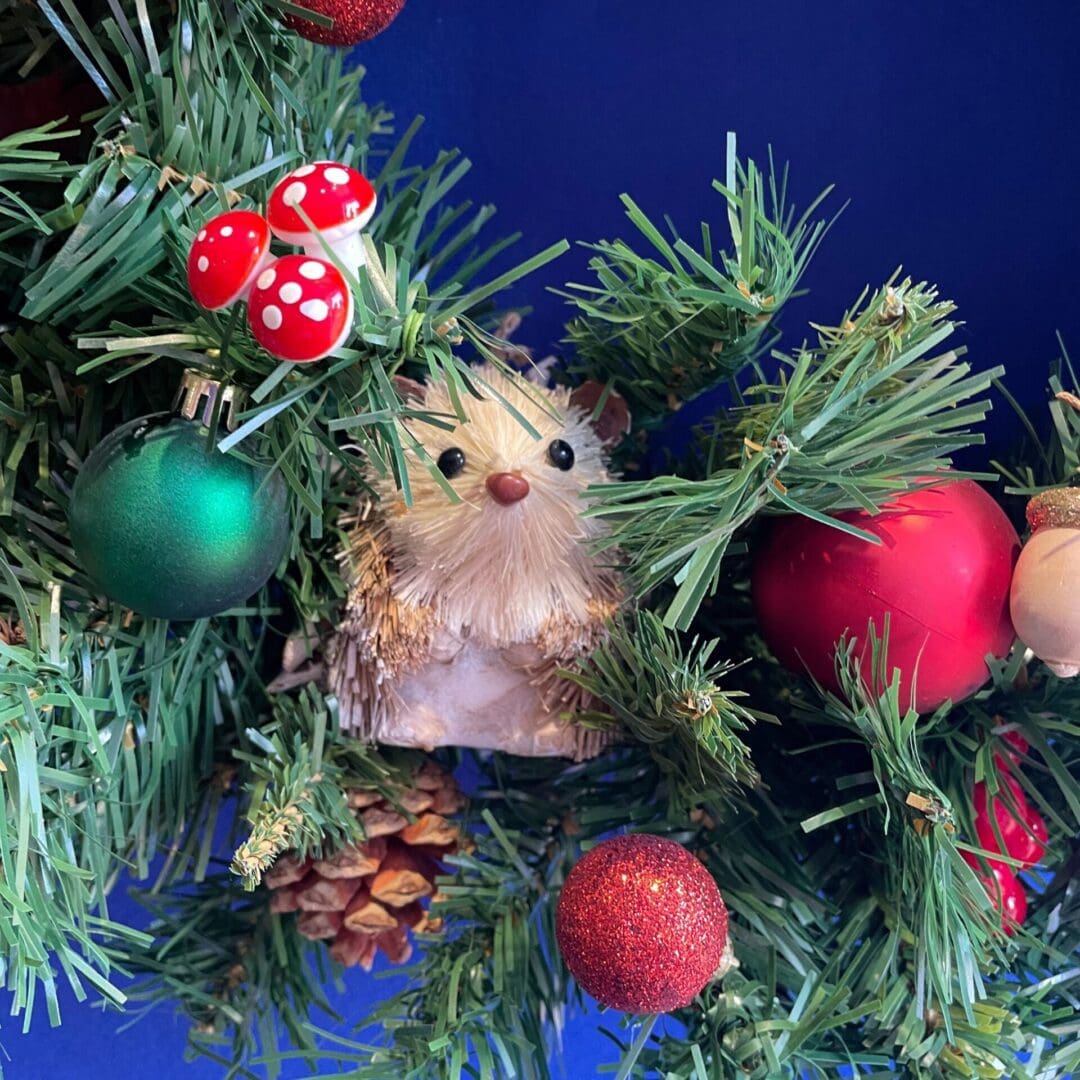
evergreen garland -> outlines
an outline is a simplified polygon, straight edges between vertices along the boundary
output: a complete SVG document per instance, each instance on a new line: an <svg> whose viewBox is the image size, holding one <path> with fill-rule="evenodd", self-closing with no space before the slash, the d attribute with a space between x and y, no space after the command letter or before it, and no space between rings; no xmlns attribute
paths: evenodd
<svg viewBox="0 0 1080 1080"><path fill-rule="evenodd" d="M118 1007L176 999L192 1018L191 1045L235 1076L273 1075L292 1057L354 1077L559 1076L553 1052L564 1015L582 1004L553 943L554 899L583 845L623 826L666 834L701 854L730 907L738 967L666 1028L628 1018L611 1031L619 1075L693 1080L835 1075L845 1065L879 1076L1053 1078L1080 1069L1077 864L1080 806L1080 684L1056 679L1016 649L974 698L924 718L904 709L895 683L874 700L839 654L846 700L822 694L768 662L750 617L745 559L759 514L874 508L975 445L1000 371L974 372L951 343L954 309L931 285L896 276L793 352L777 352L777 320L828 226L819 200L800 216L790 205L786 171L738 160L733 142L716 202L731 245L704 224L694 243L664 231L624 196L632 238L592 245L592 282L570 286L572 359L559 378L597 380L629 401L636 428L618 454L631 479L602 487L594 511L611 519L610 554L627 564L640 606L574 676L600 703L587 722L619 733L622 743L585 765L450 752L444 758L478 777L467 826L477 847L454 856L436 908L444 929L427 935L408 984L347 1040L318 1027L331 966L326 954L271 914L258 878L281 850L317 850L357 835L343 788L392 786L413 759L343 738L333 702L308 685L277 685L284 635L333 627L347 589L336 555L370 467L401 472L396 376L446 376L461 403L477 385L466 355L507 363L493 299L566 248L560 243L485 281L486 269L513 239L485 240L492 209L452 201L469 162L453 152L414 164L415 123L395 139L388 111L362 102L363 71L280 28L287 0L0 0L0 71L10 80L69 70L95 88L92 112L0 138L0 276L7 305L0 380L0 964L16 1016L43 1008L59 1024L58 981ZM174 627L103 603L72 557L65 515L74 475L90 450L119 423L167 407L184 368L206 372L249 395L236 431L211 430L210 441L272 461L288 485L293 535L280 579L239 611ZM324 365L278 365L256 346L240 318L197 309L183 280L184 253L203 222L227 207L260 205L280 174L314 156L349 161L372 178L380 194L350 347ZM970 784L992 772L995 738L1018 730L1032 746L1018 779L1051 825L1047 869L1022 932L1006 940L962 851L971 830ZM1053 439L1002 469L1013 495L1074 481L1080 471L1080 416L1067 402L1078 383L1066 357L1051 376ZM686 401L710 391L720 403L670 476L648 472L650 441ZM112 919L108 892L126 869L147 882L148 932ZM231 874L212 839L227 833L236 852Z"/></svg>

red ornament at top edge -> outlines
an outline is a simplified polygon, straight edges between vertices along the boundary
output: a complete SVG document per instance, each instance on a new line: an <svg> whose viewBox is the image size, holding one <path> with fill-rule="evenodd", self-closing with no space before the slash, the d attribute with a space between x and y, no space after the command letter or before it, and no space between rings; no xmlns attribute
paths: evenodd
<svg viewBox="0 0 1080 1080"><path fill-rule="evenodd" d="M288 13L283 14L282 19L287 26L306 39L320 44L346 47L356 45L375 37L390 25L404 7L405 0L296 0L297 5L333 19L333 27L325 27L302 17Z"/></svg>

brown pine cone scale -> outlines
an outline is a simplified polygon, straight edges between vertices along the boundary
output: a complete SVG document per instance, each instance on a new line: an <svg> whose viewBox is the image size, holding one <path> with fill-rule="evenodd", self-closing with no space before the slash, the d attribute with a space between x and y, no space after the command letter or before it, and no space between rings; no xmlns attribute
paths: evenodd
<svg viewBox="0 0 1080 1080"><path fill-rule="evenodd" d="M293 853L282 854L263 879L272 891L269 910L278 915L297 913L297 932L312 940L330 940L329 954L337 964L371 970L379 951L393 964L405 963L413 953L409 932L436 932L442 921L430 918L424 905L435 891L435 877L444 872L440 859L459 850L461 839L459 827L447 817L460 811L465 801L452 776L430 761L415 773L411 786L400 791L391 802L375 791L356 789L346 792L347 801L362 827L365 840L324 854L319 859L301 859Z"/></svg>

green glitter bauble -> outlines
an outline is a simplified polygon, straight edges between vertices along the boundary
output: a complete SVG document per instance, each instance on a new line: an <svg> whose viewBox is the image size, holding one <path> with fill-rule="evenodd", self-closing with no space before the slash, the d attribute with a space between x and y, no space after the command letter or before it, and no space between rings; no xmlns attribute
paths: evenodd
<svg viewBox="0 0 1080 1080"><path fill-rule="evenodd" d="M282 479L237 457L207 448L207 430L196 423L164 416L143 418L120 427L101 442L87 458L74 484L69 511L72 544L81 565L98 588L113 600L146 616L185 620L217 614L245 601L269 579L286 550L289 534L286 489Z"/></svg>

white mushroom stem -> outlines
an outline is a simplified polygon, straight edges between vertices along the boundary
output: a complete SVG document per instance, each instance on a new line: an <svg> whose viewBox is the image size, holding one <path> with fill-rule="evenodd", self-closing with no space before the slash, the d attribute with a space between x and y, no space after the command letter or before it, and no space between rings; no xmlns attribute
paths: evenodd
<svg viewBox="0 0 1080 1080"><path fill-rule="evenodd" d="M326 248L330 249L349 273L355 278L360 268L367 262L360 229L335 238L329 232L310 236L302 245L305 254L317 258L326 259Z"/></svg>

